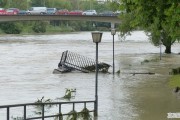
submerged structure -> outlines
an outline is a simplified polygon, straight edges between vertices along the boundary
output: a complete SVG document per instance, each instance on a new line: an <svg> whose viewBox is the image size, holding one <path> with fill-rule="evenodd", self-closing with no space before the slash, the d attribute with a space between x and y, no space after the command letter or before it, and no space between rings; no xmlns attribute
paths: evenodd
<svg viewBox="0 0 180 120"><path fill-rule="evenodd" d="M90 58L80 55L76 53L71 52L67 50L63 52L57 69L54 69L53 73L61 73L70 72L76 70L86 73L93 72L95 72L96 62L96 61ZM107 73L110 66L109 64L101 62L98 62L98 67L99 71Z"/></svg>

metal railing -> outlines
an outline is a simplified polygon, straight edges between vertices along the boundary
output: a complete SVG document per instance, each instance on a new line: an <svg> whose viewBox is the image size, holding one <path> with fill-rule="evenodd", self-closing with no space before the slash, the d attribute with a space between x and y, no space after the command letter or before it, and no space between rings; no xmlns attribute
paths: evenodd
<svg viewBox="0 0 180 120"><path fill-rule="evenodd" d="M70 70L75 69L79 71L86 72L84 73L93 72L95 71L96 61L93 59L83 56L73 52L71 52L67 50L68 51L64 51L62 54L61 59L58 65L59 68L63 67ZM110 66L109 64L102 62L98 62L98 67L99 71L108 71L108 70Z"/></svg>
<svg viewBox="0 0 180 120"><path fill-rule="evenodd" d="M72 106L72 111L75 111L75 105L78 104L83 104L85 109L86 108L87 108L86 104L88 103L92 103L94 104L96 102L94 101L73 101L71 102L56 102L40 103L28 103L22 104L6 105L2 105L0 106L0 110L2 109L6 109L6 116L7 120L10 120L10 114L11 116L10 109L12 108L19 107L23 107L23 120L31 120L40 119L44 120L45 118L49 118L58 117L59 119L60 120L62 116L68 115L72 114L68 112L69 113L62 113L62 105L67 104L71 104ZM28 117L27 114L27 109L28 111L27 107L30 106L41 106L42 110L41 108L41 116L37 117ZM59 110L57 115L57 113L52 115L45 115L45 106L47 106L48 105L55 105L57 106L58 104L58 108ZM89 112L94 112L94 110L90 110ZM93 108L94 108L94 106L93 104Z"/></svg>

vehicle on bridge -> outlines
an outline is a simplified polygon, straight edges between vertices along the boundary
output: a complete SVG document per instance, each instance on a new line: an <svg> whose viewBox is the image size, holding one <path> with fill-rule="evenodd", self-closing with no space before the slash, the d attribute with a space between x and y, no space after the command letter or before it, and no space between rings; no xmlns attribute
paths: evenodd
<svg viewBox="0 0 180 120"><path fill-rule="evenodd" d="M20 10L17 8L10 8L6 10L6 15L17 15L18 14Z"/></svg>
<svg viewBox="0 0 180 120"><path fill-rule="evenodd" d="M27 13L27 11L25 10L20 10L18 14L19 15L26 15Z"/></svg>
<svg viewBox="0 0 180 120"><path fill-rule="evenodd" d="M56 8L47 8L47 14L55 14L57 10Z"/></svg>
<svg viewBox="0 0 180 120"><path fill-rule="evenodd" d="M97 15L97 14L96 10L87 10L83 12L82 15Z"/></svg>
<svg viewBox="0 0 180 120"><path fill-rule="evenodd" d="M15 14L13 10L7 10L6 13L6 15L16 15L16 12Z"/></svg>
<svg viewBox="0 0 180 120"><path fill-rule="evenodd" d="M82 15L83 11L81 10L74 10L72 11L71 11L67 14L70 15Z"/></svg>
<svg viewBox="0 0 180 120"><path fill-rule="evenodd" d="M6 10L4 8L0 8L0 15L6 15Z"/></svg>
<svg viewBox="0 0 180 120"><path fill-rule="evenodd" d="M31 7L27 12L28 15L40 15L47 14L47 7Z"/></svg>
<svg viewBox="0 0 180 120"><path fill-rule="evenodd" d="M116 16L113 11L104 11L100 13L99 14L99 15L104 16Z"/></svg>
<svg viewBox="0 0 180 120"><path fill-rule="evenodd" d="M66 9L59 9L61 10L57 10L55 14L56 15L68 15L69 13L70 12Z"/></svg>

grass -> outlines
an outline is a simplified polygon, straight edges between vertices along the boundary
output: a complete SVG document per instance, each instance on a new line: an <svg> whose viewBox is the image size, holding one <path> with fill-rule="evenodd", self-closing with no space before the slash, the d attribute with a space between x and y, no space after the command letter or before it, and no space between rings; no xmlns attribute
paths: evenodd
<svg viewBox="0 0 180 120"><path fill-rule="evenodd" d="M74 30L70 27L62 26L53 26L49 25L48 24L46 33L53 33L66 32L71 32Z"/></svg>
<svg viewBox="0 0 180 120"><path fill-rule="evenodd" d="M173 75L170 79L169 85L174 88L175 87L180 87L180 75Z"/></svg>

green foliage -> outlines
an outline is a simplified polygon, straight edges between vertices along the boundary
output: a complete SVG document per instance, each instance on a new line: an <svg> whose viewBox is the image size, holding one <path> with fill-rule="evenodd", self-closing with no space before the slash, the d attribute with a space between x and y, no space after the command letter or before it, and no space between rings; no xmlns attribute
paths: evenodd
<svg viewBox="0 0 180 120"><path fill-rule="evenodd" d="M72 96L72 93L70 89L66 89L66 92L64 97L62 98L70 100Z"/></svg>
<svg viewBox="0 0 180 120"><path fill-rule="evenodd" d="M94 23L92 22L81 22L83 23L80 29L82 31L93 31L95 28L93 26Z"/></svg>
<svg viewBox="0 0 180 120"><path fill-rule="evenodd" d="M173 75L170 79L169 85L174 88L176 87L180 87L180 75Z"/></svg>
<svg viewBox="0 0 180 120"><path fill-rule="evenodd" d="M28 0L10 0L12 1L8 1L8 7L11 8L18 8L24 10L28 9L27 8L27 4L28 6L27 1Z"/></svg>
<svg viewBox="0 0 180 120"><path fill-rule="evenodd" d="M65 95L64 96L60 98L56 98L57 100L64 99L69 101L74 98L75 98L76 93L76 89L72 89L66 88Z"/></svg>
<svg viewBox="0 0 180 120"><path fill-rule="evenodd" d="M173 68L170 73L171 74L175 75L180 74L180 67L176 68Z"/></svg>
<svg viewBox="0 0 180 120"><path fill-rule="evenodd" d="M36 21L33 26L32 29L34 32L39 33L45 33L46 31L46 29L47 23L43 21Z"/></svg>
<svg viewBox="0 0 180 120"><path fill-rule="evenodd" d="M63 120L63 114L61 113L56 114L59 116L56 116L54 120Z"/></svg>
<svg viewBox="0 0 180 120"><path fill-rule="evenodd" d="M77 120L78 116L78 113L74 110L71 111L67 114L69 114L67 118L67 120Z"/></svg>
<svg viewBox="0 0 180 120"><path fill-rule="evenodd" d="M12 117L13 120L24 120L24 118L22 117Z"/></svg>
<svg viewBox="0 0 180 120"><path fill-rule="evenodd" d="M93 8L94 9L99 13L100 12L113 10L112 9L110 6L111 2L107 1L109 2L105 2L102 4L100 4L96 1L95 3L94 1Z"/></svg>
<svg viewBox="0 0 180 120"><path fill-rule="evenodd" d="M117 11L120 5L121 4L117 1L113 1L109 3L111 4L109 5L112 11L115 11L113 12Z"/></svg>
<svg viewBox="0 0 180 120"><path fill-rule="evenodd" d="M42 98L37 100L35 103L49 103L53 101L50 99L45 99L44 96ZM36 111L33 112L36 114L42 114L42 105L36 105L35 107ZM47 111L48 110L53 106L50 104L45 106L47 107ZM46 111L45 110L45 112L46 112Z"/></svg>
<svg viewBox="0 0 180 120"><path fill-rule="evenodd" d="M65 94L63 98L66 99L70 100L71 99L75 97L74 93L76 93L76 89L70 89L66 88L66 90Z"/></svg>
<svg viewBox="0 0 180 120"><path fill-rule="evenodd" d="M96 22L96 27L98 28L102 27L101 28L103 27L107 29L110 29L111 27L111 23L100 22Z"/></svg>
<svg viewBox="0 0 180 120"><path fill-rule="evenodd" d="M176 40L179 41L180 39L180 25L179 21L180 15L180 9L179 2L176 0L166 0L168 1L160 0L156 1L146 0L140 0L142 1L134 0L121 0L122 3L119 8L119 9L127 12L121 14L120 17L122 21L122 23L120 26L121 36L123 36L140 27L144 29L148 34L150 38L150 39L155 46L159 45L159 41L161 40L163 44L166 48L165 52L167 53L171 53L171 46Z"/></svg>
<svg viewBox="0 0 180 120"><path fill-rule="evenodd" d="M89 110L86 108L85 108L80 112L78 114L78 119L81 120L92 120L92 116L90 114Z"/></svg>
<svg viewBox="0 0 180 120"><path fill-rule="evenodd" d="M31 6L35 7L44 6L45 6L45 0L31 0Z"/></svg>
<svg viewBox="0 0 180 120"><path fill-rule="evenodd" d="M22 24L18 22L3 22L5 23L0 23L0 27L4 33L9 34L20 34L22 31Z"/></svg>
<svg viewBox="0 0 180 120"><path fill-rule="evenodd" d="M71 9L72 7L72 5L70 1L64 0L31 0L31 6L35 7L44 6L49 7L50 9L50 7L62 9Z"/></svg>
<svg viewBox="0 0 180 120"><path fill-rule="evenodd" d="M56 26L48 25L47 28L46 32L49 33L53 33L66 32L72 32L73 30L71 27L62 25L60 26Z"/></svg>
<svg viewBox="0 0 180 120"><path fill-rule="evenodd" d="M95 29L93 26L93 22L79 21L70 21L69 24L70 28L71 27L76 31L91 31Z"/></svg>
<svg viewBox="0 0 180 120"><path fill-rule="evenodd" d="M7 0L0 0L0 5L1 7L5 7L7 3Z"/></svg>
<svg viewBox="0 0 180 120"><path fill-rule="evenodd" d="M85 107L82 111L78 112L74 110L71 111L67 114L69 114L67 118L67 120L92 120L92 115L90 115L90 113L88 109L86 108Z"/></svg>

